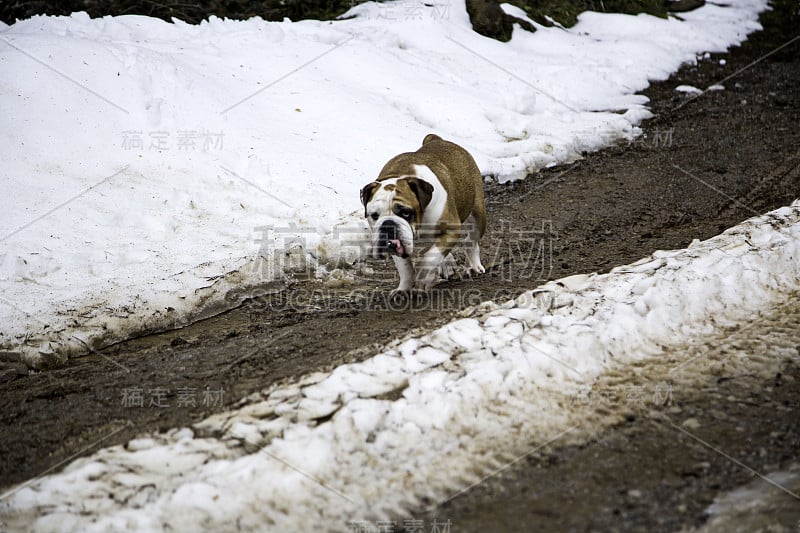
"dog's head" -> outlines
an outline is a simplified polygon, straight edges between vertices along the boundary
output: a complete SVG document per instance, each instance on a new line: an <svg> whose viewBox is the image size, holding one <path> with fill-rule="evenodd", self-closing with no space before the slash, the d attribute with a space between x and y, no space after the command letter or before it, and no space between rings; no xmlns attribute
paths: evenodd
<svg viewBox="0 0 800 533"><path fill-rule="evenodd" d="M404 258L412 255L414 248L414 241L417 231L421 224L424 211L433 197L433 185L417 177L408 176L372 182L361 189L361 201L365 209L365 215L372 231L372 249L374 258L382 258L388 255L397 255Z"/></svg>

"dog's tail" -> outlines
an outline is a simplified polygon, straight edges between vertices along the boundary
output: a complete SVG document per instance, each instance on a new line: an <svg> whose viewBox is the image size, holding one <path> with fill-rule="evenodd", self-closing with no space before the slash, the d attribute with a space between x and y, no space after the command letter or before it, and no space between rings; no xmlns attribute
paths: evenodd
<svg viewBox="0 0 800 533"><path fill-rule="evenodd" d="M437 135L433 134L427 134L421 143L424 145L432 141L439 140L443 140L442 138Z"/></svg>

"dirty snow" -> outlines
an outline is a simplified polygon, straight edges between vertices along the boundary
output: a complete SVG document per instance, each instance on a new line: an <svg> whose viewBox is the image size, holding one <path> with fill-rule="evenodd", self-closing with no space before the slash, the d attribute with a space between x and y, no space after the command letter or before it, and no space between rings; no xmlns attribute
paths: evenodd
<svg viewBox="0 0 800 533"><path fill-rule="evenodd" d="M707 241L695 241L685 250L663 251L603 275L581 275L550 282L507 303L485 303L428 335L399 341L372 358L244 398L237 409L212 416L194 426L139 438L125 446L111 447L71 463L63 472L25 483L0 495L0 519L13 529L24 526L35 531L273 530L278 531L377 530L381 520L399 520L452 496L506 464L551 443L587 438L605 425L622 419L619 409L602 418L591 405L575 400L610 373L638 365L632 376L648 376L648 367L661 367L661 379L699 386L720 370L748 373L771 371L787 358L797 358L798 310L775 330L783 338L767 342L768 351L742 352L749 339L758 337L758 321L786 319L780 308L800 295L800 200L792 205L746 221Z"/></svg>

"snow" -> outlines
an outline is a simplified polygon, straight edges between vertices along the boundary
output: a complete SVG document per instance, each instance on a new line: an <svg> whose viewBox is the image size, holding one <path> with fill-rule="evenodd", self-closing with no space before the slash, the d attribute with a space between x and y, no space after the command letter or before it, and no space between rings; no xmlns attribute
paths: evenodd
<svg viewBox="0 0 800 533"><path fill-rule="evenodd" d="M675 91L687 94L688 95L699 95L704 92L700 89L690 85L686 85L682 84L675 87Z"/></svg>
<svg viewBox="0 0 800 533"><path fill-rule="evenodd" d="M800 498L800 464L792 463L789 470L771 472L767 475L759 474L748 484L717 496L712 504L705 510L708 520L702 527L692 530L704 533L711 533L738 530L754 531L776 523L796 523L800 518L797 502Z"/></svg>
<svg viewBox="0 0 800 533"><path fill-rule="evenodd" d="M121 531L274 529L283 531L341 530L356 519L376 526L379 520L395 520L449 497L504 465L554 441L579 442L623 418L626 406L609 406L605 419L595 412L596 405L575 403L582 390L601 387L604 379L641 388L642 380L669 380L677 386L696 388L716 379L719 372L772 376L783 360L795 359L800 307L786 308L800 289L800 201L744 222L707 241L696 241L684 250L662 251L602 275L581 275L550 282L506 303L485 303L466 311L465 316L427 335L394 342L372 358L264 391L234 410L217 414L189 428L142 436L125 445L106 448L70 464L63 472L36 479L0 495L0 514L8 527L35 530ZM747 353L748 342L758 349Z"/></svg>
<svg viewBox="0 0 800 533"><path fill-rule="evenodd" d="M347 283L334 265L358 260L363 231L358 192L392 155L416 148L425 134L433 131L470 149L484 174L500 181L517 180L538 169L578 159L582 153L638 136L638 122L651 116L639 91L707 51L721 52L758 28L757 13L766 8L766 0L737 0L727 6L709 5L675 19L584 12L572 29L538 27L534 35L518 29L507 44L472 33L463 0L433 2L371 3L356 6L339 22L210 19L196 26L132 15L94 19L80 13L67 17L36 17L0 28L0 68L4 73L0 98L0 175L5 193L0 201L0 350L18 353L29 365L43 367L142 332L179 326L237 304L249 288L281 281L284 271L331 277L331 283ZM441 356L431 352L419 364L434 364Z"/></svg>

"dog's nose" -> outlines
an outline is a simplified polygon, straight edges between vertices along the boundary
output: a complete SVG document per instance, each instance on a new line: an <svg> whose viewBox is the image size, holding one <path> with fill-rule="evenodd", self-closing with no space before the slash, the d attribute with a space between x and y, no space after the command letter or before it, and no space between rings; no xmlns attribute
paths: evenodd
<svg viewBox="0 0 800 533"><path fill-rule="evenodd" d="M377 248L379 253L383 256L387 251L396 252L396 246L394 242L391 241L397 241L397 234L398 230L396 222L390 220L386 220L381 225L378 230Z"/></svg>

